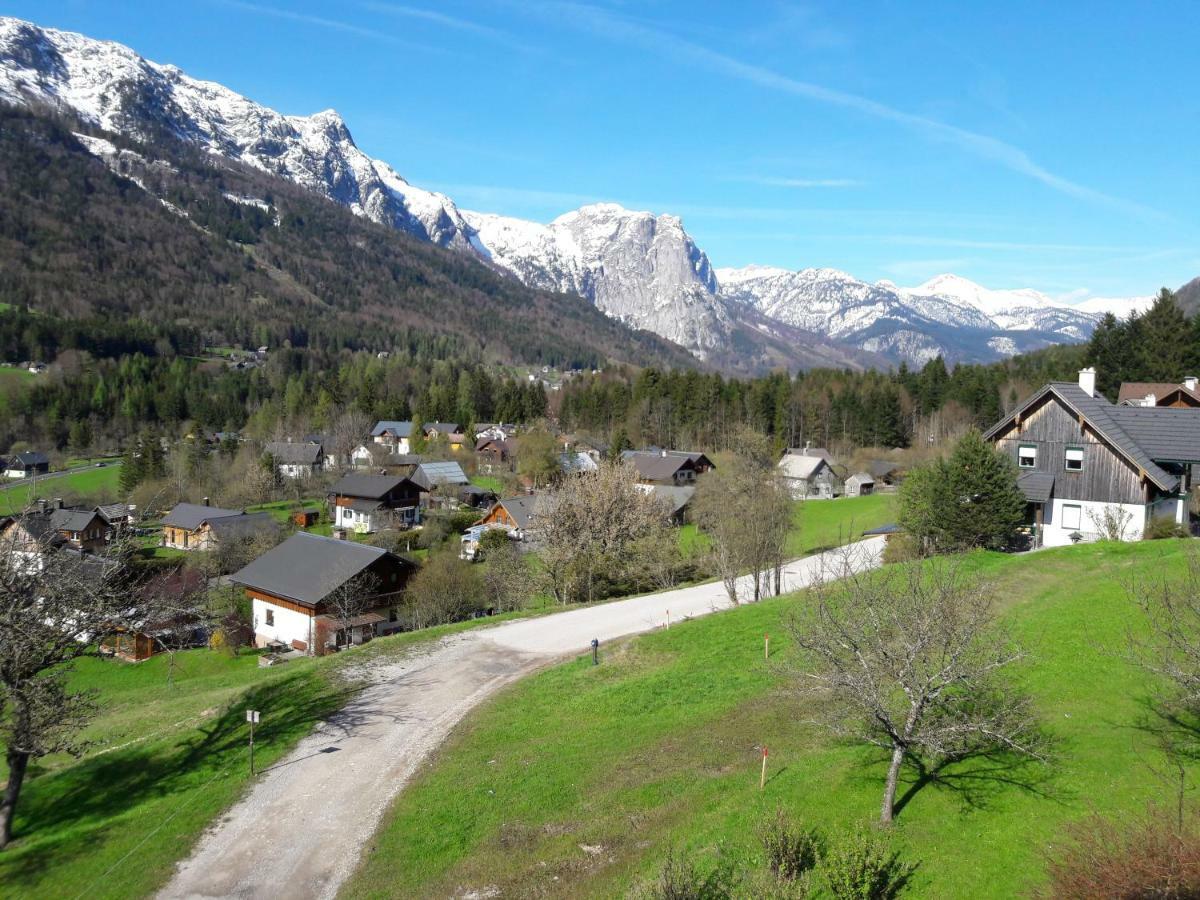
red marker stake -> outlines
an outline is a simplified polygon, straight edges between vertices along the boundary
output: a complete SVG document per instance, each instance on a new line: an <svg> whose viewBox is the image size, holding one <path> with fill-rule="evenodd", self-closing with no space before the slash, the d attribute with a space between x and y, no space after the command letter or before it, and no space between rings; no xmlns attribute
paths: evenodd
<svg viewBox="0 0 1200 900"><path fill-rule="evenodd" d="M760 779L760 792L765 788L765 779L768 754L768 750L765 745L762 750L762 765Z"/></svg>

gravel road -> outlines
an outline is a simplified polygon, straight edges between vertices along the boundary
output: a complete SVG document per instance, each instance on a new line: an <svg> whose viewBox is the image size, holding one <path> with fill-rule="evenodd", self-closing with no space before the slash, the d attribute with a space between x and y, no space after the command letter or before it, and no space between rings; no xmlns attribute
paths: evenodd
<svg viewBox="0 0 1200 900"><path fill-rule="evenodd" d="M349 705L318 726L287 758L261 775L250 791L207 832L188 859L181 863L160 897L330 898L350 874L392 799L465 714L507 684L540 667L570 655L586 652L593 637L602 642L656 628L671 623L729 607L723 585L715 582L464 632L418 649L396 661L376 665L368 671L370 683ZM784 571L785 590L795 590L846 565L844 554L822 554L791 562ZM875 537L852 546L852 564L861 569L878 565L884 541Z"/></svg>

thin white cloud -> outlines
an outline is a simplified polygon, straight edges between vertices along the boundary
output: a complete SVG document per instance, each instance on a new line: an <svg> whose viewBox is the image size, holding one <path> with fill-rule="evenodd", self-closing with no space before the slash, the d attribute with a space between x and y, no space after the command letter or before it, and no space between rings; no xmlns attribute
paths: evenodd
<svg viewBox="0 0 1200 900"><path fill-rule="evenodd" d="M347 22L324 17L241 0L210 0L215 3L261 16L285 20L332 30L379 42L414 50L420 50L440 54L448 54L446 50L415 41L407 41L388 33Z"/></svg>
<svg viewBox="0 0 1200 900"><path fill-rule="evenodd" d="M598 36L643 48L656 54L699 66L735 79L779 92L858 112L876 119L893 122L919 132L929 139L949 143L1009 170L1028 177L1060 193L1146 218L1165 219L1164 215L1144 205L1113 196L1063 177L1038 164L1022 149L993 137L895 108L869 98L792 78L758 65L747 63L677 36L660 28L634 21L590 5L568 2L552 2L525 6Z"/></svg>
<svg viewBox="0 0 1200 900"><path fill-rule="evenodd" d="M520 42L512 35L502 30L473 21L433 10L406 5L383 2L362 2L358 4L363 9L389 16L427 22L442 27L479 36L524 52L538 52L536 49Z"/></svg>

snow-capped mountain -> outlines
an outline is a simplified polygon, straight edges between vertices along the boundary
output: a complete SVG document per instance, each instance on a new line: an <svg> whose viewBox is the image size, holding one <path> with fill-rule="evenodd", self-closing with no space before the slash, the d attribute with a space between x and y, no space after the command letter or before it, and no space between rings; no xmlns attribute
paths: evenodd
<svg viewBox="0 0 1200 900"><path fill-rule="evenodd" d="M451 199L410 185L387 164L371 158L358 149L341 117L331 109L306 117L281 115L220 85L191 78L175 67L147 61L125 46L49 29L8 17L0 18L0 99L18 103L34 101L66 109L97 127L149 141L165 134L285 178L317 192L377 222L388 224L444 246L468 248L468 228Z"/></svg>
<svg viewBox="0 0 1200 900"><path fill-rule="evenodd" d="M727 344L736 316L717 295L717 282L707 256L697 247L677 217L627 210L614 203L588 205L557 218L546 226L510 218L466 211L463 215L474 230L473 245L490 261L532 286L579 294L594 302L600 309L635 326L653 331L705 356Z"/></svg>
<svg viewBox="0 0 1200 900"><path fill-rule="evenodd" d="M758 370L776 365L866 365L905 360L919 363L940 353L952 359L988 360L1051 343L1085 339L1098 316L1088 311L1055 305L1036 291L990 291L957 276L942 275L916 288L902 289L888 282L868 283L831 269L786 270L761 267L716 270L675 216L632 211L607 203L584 206L545 225L497 215L460 210L449 197L408 184L389 164L370 158L357 147L344 121L332 109L309 116L285 116L215 83L192 79L175 67L147 61L128 48L0 16L0 101L44 104L67 111L97 127L150 144L166 136L297 183L372 220L469 255L533 287L580 295L613 317L658 334L725 368ZM94 152L111 161L116 150L95 145Z"/></svg>

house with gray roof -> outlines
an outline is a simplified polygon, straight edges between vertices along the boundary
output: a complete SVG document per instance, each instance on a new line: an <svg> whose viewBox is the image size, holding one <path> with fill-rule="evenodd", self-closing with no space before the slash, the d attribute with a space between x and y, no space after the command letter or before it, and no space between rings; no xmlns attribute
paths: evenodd
<svg viewBox="0 0 1200 900"><path fill-rule="evenodd" d="M406 454L411 452L411 442L413 427L413 421L380 420L373 428L370 435L374 443L386 445L390 448L392 452Z"/></svg>
<svg viewBox="0 0 1200 900"><path fill-rule="evenodd" d="M1163 517L1186 527L1193 466L1200 465L1200 408L1116 405L1097 393L1095 369L1081 370L1078 382L1049 382L984 433L986 438L1012 459L1018 471L1018 482L1028 502L1028 523L1036 545L1051 546L1104 537L1138 540L1152 521Z"/></svg>
<svg viewBox="0 0 1200 900"><path fill-rule="evenodd" d="M497 500L475 525L480 526L503 528L512 538L523 541L532 540L536 533L537 507L544 499L543 495L531 494L525 494Z"/></svg>
<svg viewBox="0 0 1200 900"><path fill-rule="evenodd" d="M807 446L800 448L788 448L776 466L793 499L801 499L812 497L830 499L843 492L844 486L835 469L833 458L826 449Z"/></svg>
<svg viewBox="0 0 1200 900"><path fill-rule="evenodd" d="M281 645L314 655L360 643L403 627L398 608L400 595L417 565L407 559L383 549L351 541L298 532L233 574L230 580L243 587L250 602L257 646Z"/></svg>
<svg viewBox="0 0 1200 900"><path fill-rule="evenodd" d="M183 550L209 550L213 548L211 525L219 519L246 515L243 510L219 508L209 505L206 498L203 504L179 503L162 519L162 546Z"/></svg>
<svg viewBox="0 0 1200 900"><path fill-rule="evenodd" d="M297 478L310 477L321 471L324 466L326 457L322 444L316 442L287 440L270 442L264 446L264 452L272 458L280 476L287 478Z"/></svg>
<svg viewBox="0 0 1200 900"><path fill-rule="evenodd" d="M420 496L427 490L408 477L395 475L348 474L329 488L329 501L335 526L359 533L370 533L389 528L408 528L420 522Z"/></svg>
<svg viewBox="0 0 1200 900"><path fill-rule="evenodd" d="M9 456L4 462L4 468L5 476L9 478L20 478L49 473L50 461L47 455L39 451L25 451Z"/></svg>

